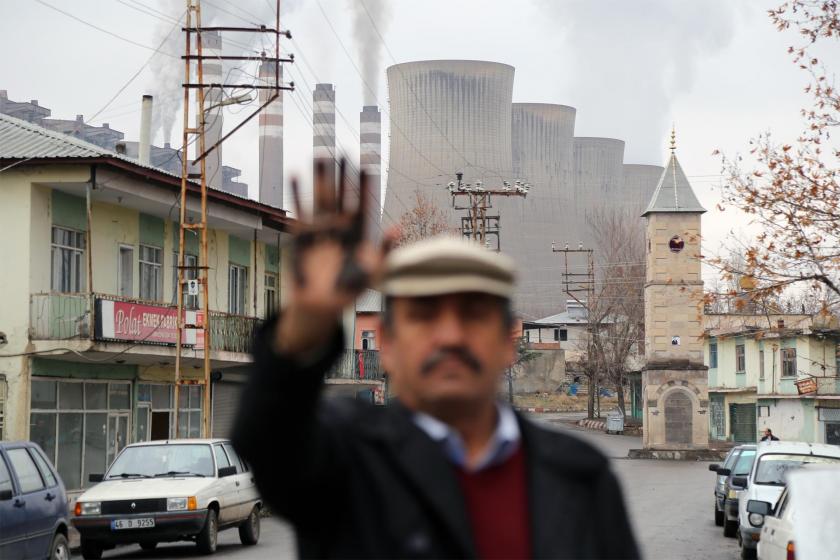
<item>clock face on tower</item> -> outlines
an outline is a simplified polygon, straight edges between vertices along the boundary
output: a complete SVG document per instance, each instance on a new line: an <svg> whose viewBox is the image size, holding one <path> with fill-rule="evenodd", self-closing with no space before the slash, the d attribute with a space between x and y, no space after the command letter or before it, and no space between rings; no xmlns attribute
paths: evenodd
<svg viewBox="0 0 840 560"><path fill-rule="evenodd" d="M669 248L671 252L676 253L681 252L684 248L685 243L683 239L679 235L675 235L670 239L669 244Z"/></svg>

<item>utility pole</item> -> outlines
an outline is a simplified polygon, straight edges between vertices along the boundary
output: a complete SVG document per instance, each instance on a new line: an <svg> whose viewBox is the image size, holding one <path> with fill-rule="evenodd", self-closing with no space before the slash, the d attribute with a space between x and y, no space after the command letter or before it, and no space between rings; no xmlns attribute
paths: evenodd
<svg viewBox="0 0 840 560"><path fill-rule="evenodd" d="M496 251L501 251L500 234L500 215L488 215L487 211L492 208L492 196L515 197L525 198L532 185L517 180L512 188L510 181L503 181L502 188L486 188L481 181L477 181L473 184L463 182L463 173L459 172L455 174L457 182L451 182L447 185L451 196L453 209L462 211L466 209L467 215L461 218L461 232L464 237L472 239L489 248L488 236L496 236ZM467 198L466 205L457 203L460 198Z"/></svg>
<svg viewBox="0 0 840 560"><path fill-rule="evenodd" d="M593 364L596 330L596 325L593 321L592 304L594 300L595 277L594 272L594 249L586 249L580 242L577 249L570 249L568 244L559 250L552 241L552 253L563 253L563 270L561 274L564 292L576 302L584 308L587 316L587 357ZM598 393L598 372L596 366L593 373L589 399L595 410L596 417L600 417L600 401ZM582 267L578 261L576 269L574 262L570 271L570 254L572 258L578 255L584 255L586 262L586 272L574 272Z"/></svg>
<svg viewBox="0 0 840 560"><path fill-rule="evenodd" d="M284 86L280 81L280 62L294 62L293 54L286 58L280 57L280 35L291 38L291 33L280 29L280 0L275 0L275 24L273 28L263 25L256 27L202 27L200 0L186 0L185 40L183 98L182 171L181 176L177 305L178 329L175 366L175 392L174 415L175 437L187 435L178 433L181 385L203 385L202 437L211 437L211 385L210 380L211 318L209 312L209 271L207 225L207 156L219 148L223 142L277 98L282 90L294 90L294 83ZM206 32L253 33L273 35L275 51L273 56L230 56L219 53L204 55L202 34ZM225 90L269 90L270 94L267 100L228 133L223 135L211 146L206 146L207 113L214 110L220 111L226 105L246 103L252 100L248 94L226 97ZM224 60L248 62L254 61L275 63L274 83L238 84L224 83L224 76L216 83L205 83L204 63L208 60L221 65ZM195 331L196 337L195 349L203 353L203 377L200 381L184 380L183 375L185 344L187 330ZM185 232L197 230L200 237L200 252L197 265L186 265ZM200 294L201 310L188 320L184 303L185 287L194 296ZM197 190L200 195L200 210L197 220L187 220L188 192ZM188 146L196 143L196 158L190 163L187 154ZM196 124L192 126L190 106L193 100L196 104ZM190 173L190 165L199 165L198 173ZM208 98L216 100L216 104L209 107L205 106ZM194 67L196 82L191 81ZM191 278L186 278L188 270Z"/></svg>

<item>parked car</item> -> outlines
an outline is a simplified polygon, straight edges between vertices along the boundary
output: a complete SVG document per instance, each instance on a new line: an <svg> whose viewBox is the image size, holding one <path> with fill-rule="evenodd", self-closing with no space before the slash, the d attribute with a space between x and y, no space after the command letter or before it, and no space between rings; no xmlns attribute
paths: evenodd
<svg viewBox="0 0 840 560"><path fill-rule="evenodd" d="M738 535L742 558L754 558L764 522L764 514L748 512L747 507L750 501L768 502L768 512L773 510L786 485L786 474L790 471L808 464L840 464L840 447L834 445L802 442L768 441L758 444L755 461L748 477L736 477L732 483L741 483L745 488L739 498L739 526Z"/></svg>
<svg viewBox="0 0 840 560"><path fill-rule="evenodd" d="M724 495L724 513L723 534L727 537L736 537L739 523L739 512L738 507L740 494L744 489L743 481L738 479L749 476L756 455L756 445L748 444L740 446L740 454L731 469L720 469L719 473L726 477L723 487Z"/></svg>
<svg viewBox="0 0 840 560"><path fill-rule="evenodd" d="M726 456L722 465L717 463L709 465L709 470L716 473L714 493L715 498L714 517L716 526L722 526L724 521L724 502L725 498L724 487L725 481L727 477L718 471L724 469L730 470L740 454L740 447L733 447Z"/></svg>
<svg viewBox="0 0 840 560"><path fill-rule="evenodd" d="M63 482L39 446L31 442L0 442L0 530L0 557L4 560L33 559L69 560L67 499Z"/></svg>
<svg viewBox="0 0 840 560"><path fill-rule="evenodd" d="M145 550L151 550L160 542L193 540L203 554L215 552L218 530L237 527L242 545L255 545L259 540L261 499L258 495L250 468L238 456L229 441L220 439L182 439L131 444L122 450L105 474L91 474L90 481L99 483L78 497L72 522L80 533L82 555L86 560L100 558L104 550L125 543L138 543Z"/></svg>
<svg viewBox="0 0 840 560"><path fill-rule="evenodd" d="M772 508L768 502L750 500L747 504L747 511L750 516L755 516L755 520L762 525L761 536L757 546L757 557L762 560L793 560L795 556L795 546L793 538L793 523L794 509L791 504L789 488L786 487L782 493L775 508Z"/></svg>

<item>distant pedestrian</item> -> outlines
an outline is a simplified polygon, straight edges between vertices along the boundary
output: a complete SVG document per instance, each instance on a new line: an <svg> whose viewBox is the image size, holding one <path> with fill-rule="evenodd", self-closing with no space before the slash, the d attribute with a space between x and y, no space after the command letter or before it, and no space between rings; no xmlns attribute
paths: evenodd
<svg viewBox="0 0 840 560"><path fill-rule="evenodd" d="M434 239L399 248L386 257L363 238L361 229L366 221L367 183L361 177L357 204L348 206L342 194L352 192L342 168L337 197L323 169L316 174L314 219L309 224L298 210L299 232L295 240L288 304L278 318L265 325L255 342L253 366L236 421L233 443L251 465L261 494L274 511L295 526L300 558L579 558L598 559L639 558L618 482L605 456L580 439L537 425L497 398L499 382L516 355L511 308L515 269L511 259L459 239ZM357 400L322 399L323 378L343 352L342 312L368 287L379 287L385 296L380 356L397 399L380 408Z"/></svg>
<svg viewBox="0 0 840 560"><path fill-rule="evenodd" d="M764 434L760 441L779 441L779 438L775 436L770 428L766 428L764 432Z"/></svg>

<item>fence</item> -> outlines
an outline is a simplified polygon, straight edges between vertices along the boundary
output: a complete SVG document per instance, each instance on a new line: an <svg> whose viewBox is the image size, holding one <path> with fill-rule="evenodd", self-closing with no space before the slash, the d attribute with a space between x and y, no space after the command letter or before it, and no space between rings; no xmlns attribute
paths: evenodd
<svg viewBox="0 0 840 560"><path fill-rule="evenodd" d="M384 372L381 367L379 357L379 352L376 350L358 350L346 349L341 354L327 376L328 378L343 379L366 380L382 380Z"/></svg>
<svg viewBox="0 0 840 560"><path fill-rule="evenodd" d="M212 350L247 353L251 352L255 334L262 322L261 319L210 311L210 345Z"/></svg>

